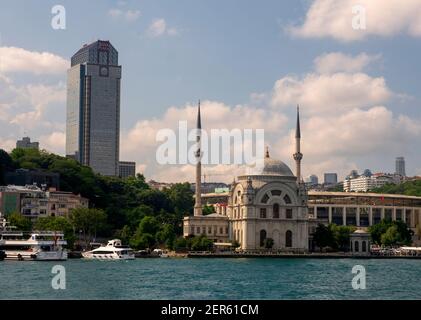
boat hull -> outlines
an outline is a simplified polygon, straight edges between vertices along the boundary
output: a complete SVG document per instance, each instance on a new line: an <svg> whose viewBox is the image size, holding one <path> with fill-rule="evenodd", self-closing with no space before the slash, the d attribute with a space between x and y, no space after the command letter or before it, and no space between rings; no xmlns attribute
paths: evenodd
<svg viewBox="0 0 421 320"><path fill-rule="evenodd" d="M67 251L63 250L64 251L48 251L42 252L44 251L33 253L35 252L21 251L11 251L5 250L6 257L5 258L6 260L29 261L63 261L68 259Z"/></svg>
<svg viewBox="0 0 421 320"><path fill-rule="evenodd" d="M119 255L114 253L104 254L94 254L91 252L85 252L81 254L84 259L97 260L134 260L135 258L134 254L132 255Z"/></svg>

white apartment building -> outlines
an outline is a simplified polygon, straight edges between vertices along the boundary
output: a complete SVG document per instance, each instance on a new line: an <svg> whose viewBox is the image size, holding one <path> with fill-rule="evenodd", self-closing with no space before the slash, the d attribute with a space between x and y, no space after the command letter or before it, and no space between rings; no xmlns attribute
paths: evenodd
<svg viewBox="0 0 421 320"><path fill-rule="evenodd" d="M343 191L347 192L366 192L375 188L381 187L389 183L396 183L395 179L391 175L378 174L377 175L367 176L362 175L355 178L347 177L344 181Z"/></svg>

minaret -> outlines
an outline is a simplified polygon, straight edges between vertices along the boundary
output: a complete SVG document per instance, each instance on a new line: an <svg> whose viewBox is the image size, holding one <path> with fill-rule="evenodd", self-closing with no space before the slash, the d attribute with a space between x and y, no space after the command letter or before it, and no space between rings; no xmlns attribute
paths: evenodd
<svg viewBox="0 0 421 320"><path fill-rule="evenodd" d="M197 125L197 134L196 138L197 150L195 155L197 160L196 167L196 184L195 197L194 216L202 216L201 192L201 124L200 103L200 99L198 104Z"/></svg>
<svg viewBox="0 0 421 320"><path fill-rule="evenodd" d="M296 171L297 183L301 183L301 161L303 157L303 155L300 151L300 142L301 138L300 125L299 111L299 107L297 104L297 114L296 131L295 135L296 145L296 151L293 156L296 163Z"/></svg>

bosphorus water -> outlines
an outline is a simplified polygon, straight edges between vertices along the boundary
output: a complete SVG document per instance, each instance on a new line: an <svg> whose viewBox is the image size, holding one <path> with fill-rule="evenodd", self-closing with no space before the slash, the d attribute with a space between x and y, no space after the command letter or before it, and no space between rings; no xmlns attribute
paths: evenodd
<svg viewBox="0 0 421 320"><path fill-rule="evenodd" d="M206 258L184 259L162 259L138 259L131 261L100 261L70 260L62 262L22 262L6 261L0 262L0 299L197 299L201 300L214 299L395 299L419 299L421 295L421 260L336 259L273 259L269 258L219 259ZM55 275L51 273L52 267L57 264L64 265L66 272L66 290L56 290L52 288L51 281ZM366 271L366 289L355 290L352 286L352 268L356 265L363 265Z"/></svg>

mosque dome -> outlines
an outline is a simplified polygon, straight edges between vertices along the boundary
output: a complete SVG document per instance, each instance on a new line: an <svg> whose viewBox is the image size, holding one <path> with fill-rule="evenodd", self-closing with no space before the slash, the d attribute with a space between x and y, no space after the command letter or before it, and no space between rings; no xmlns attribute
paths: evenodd
<svg viewBox="0 0 421 320"><path fill-rule="evenodd" d="M268 149L267 151L266 149L266 154L265 156L263 169L261 174L265 175L269 175L286 176L294 177L294 175L290 168L283 162L282 161L270 158Z"/></svg>

